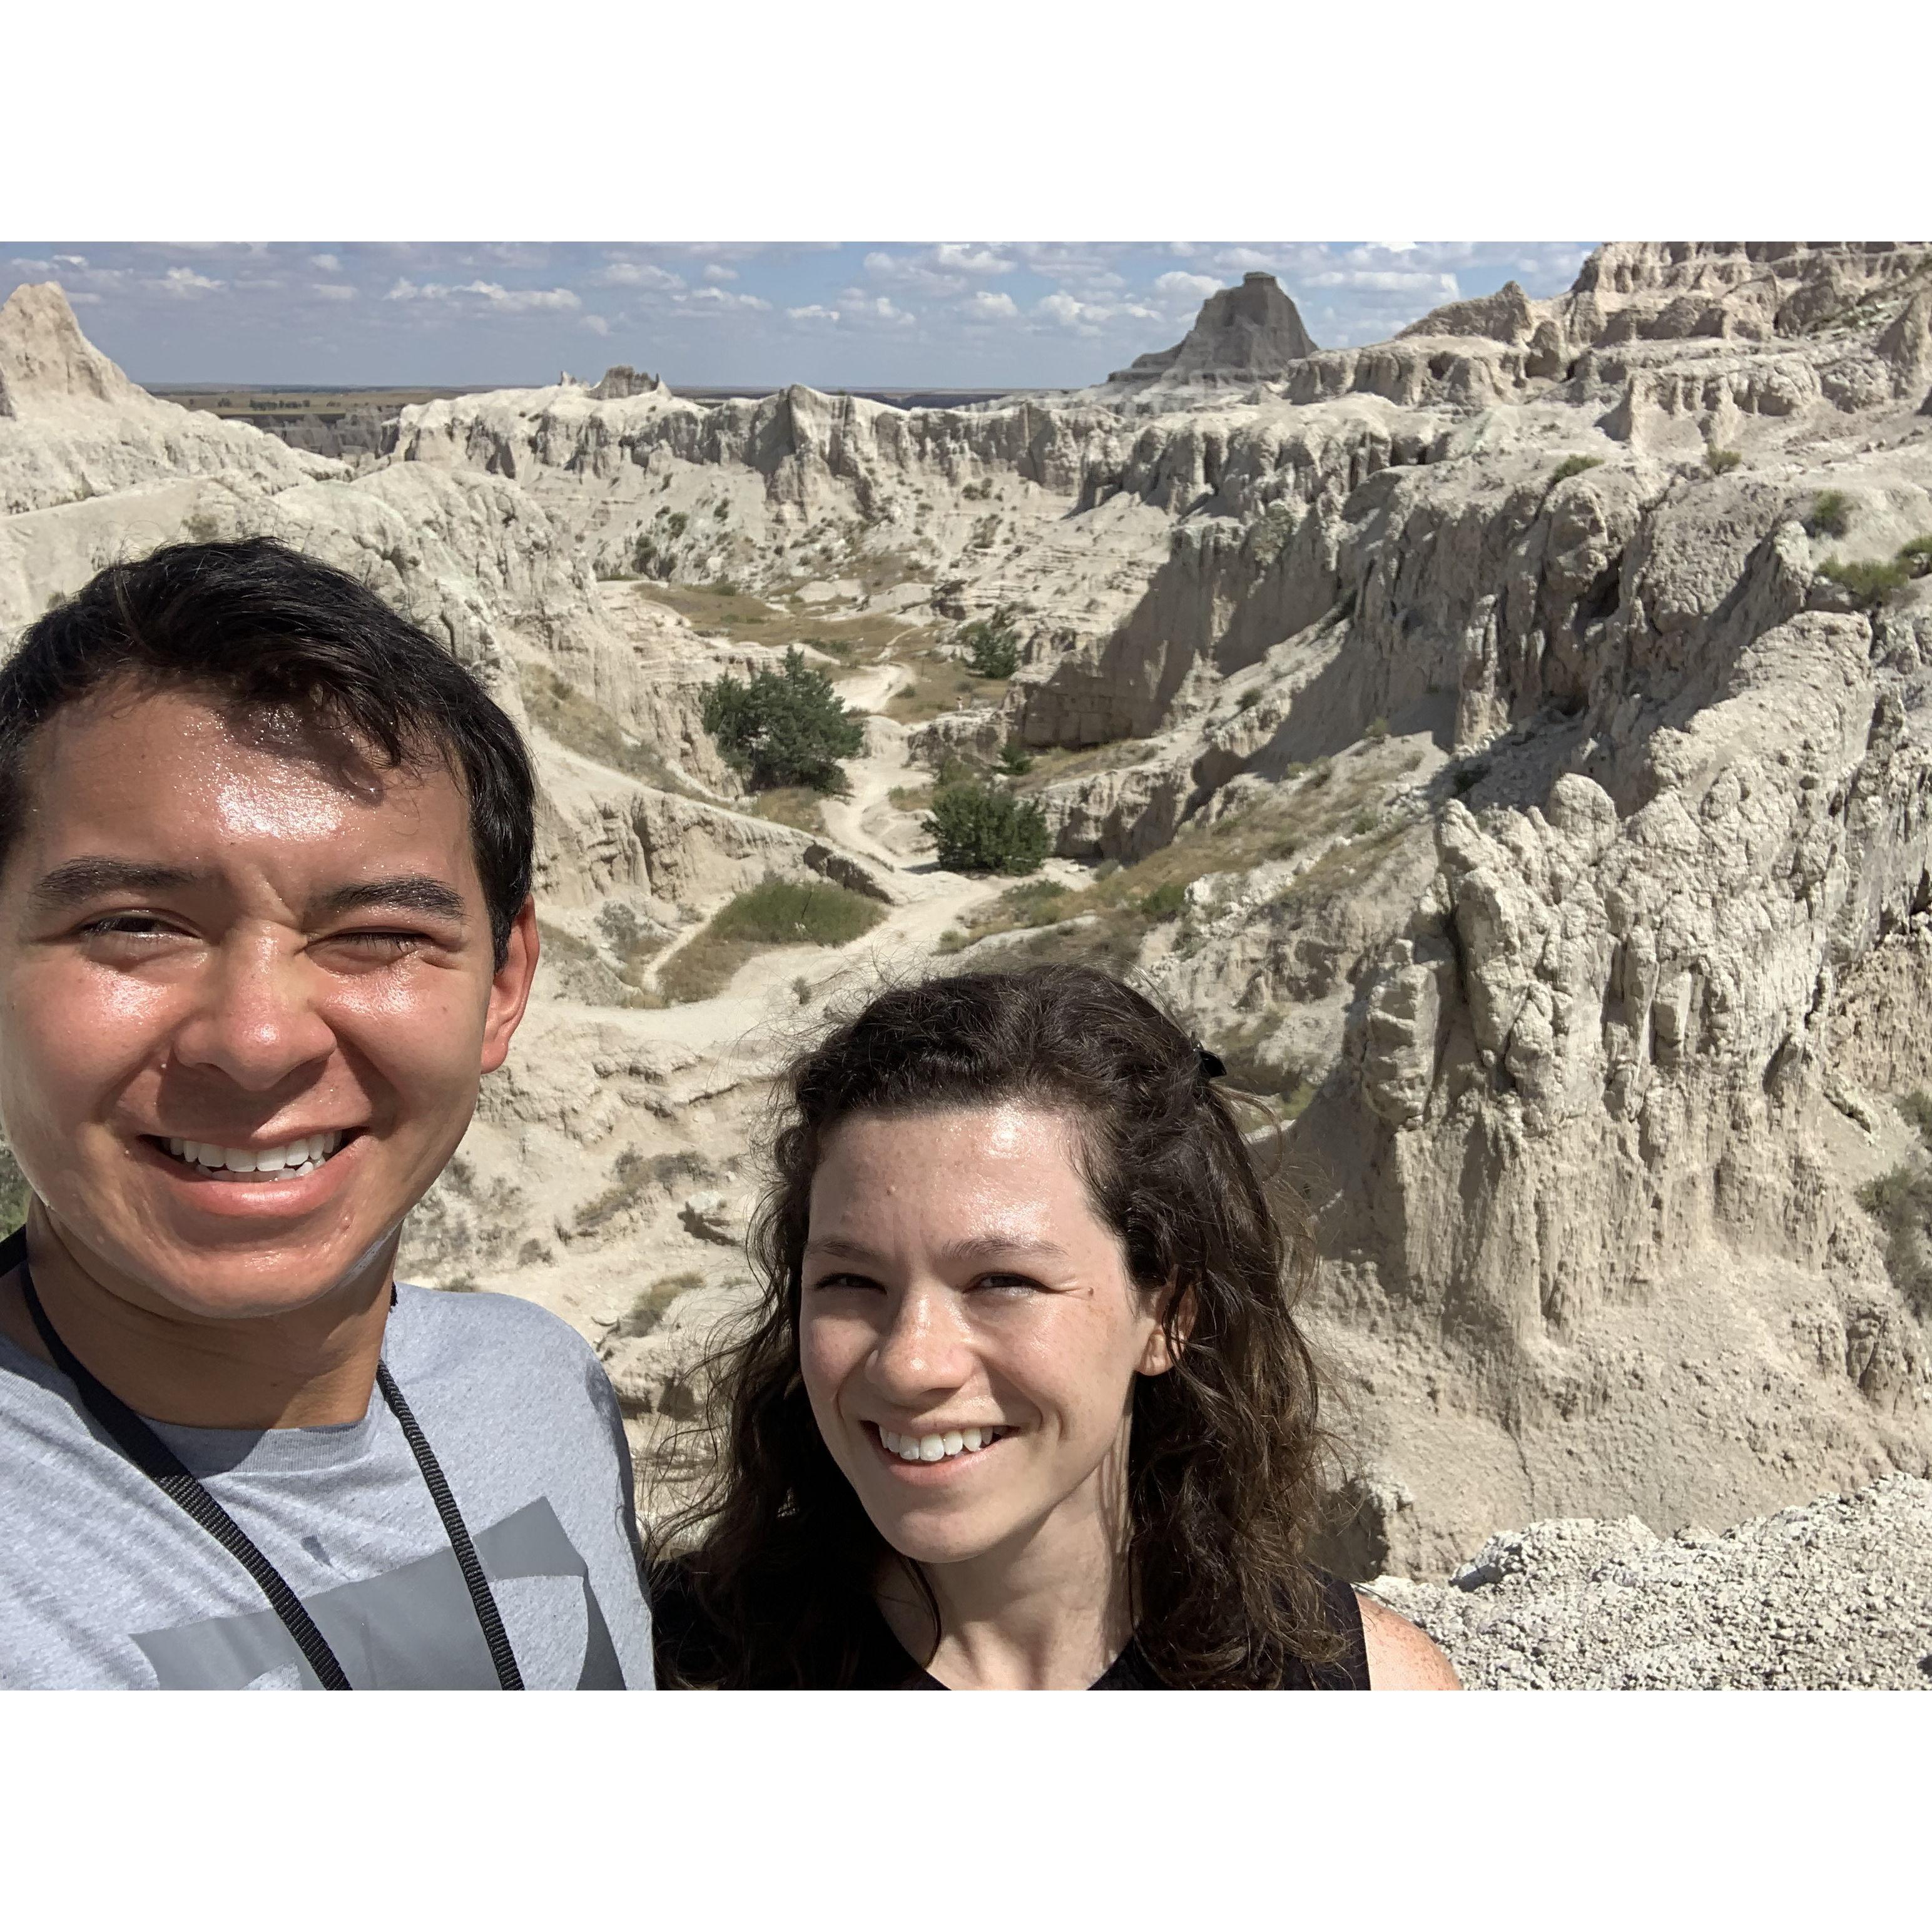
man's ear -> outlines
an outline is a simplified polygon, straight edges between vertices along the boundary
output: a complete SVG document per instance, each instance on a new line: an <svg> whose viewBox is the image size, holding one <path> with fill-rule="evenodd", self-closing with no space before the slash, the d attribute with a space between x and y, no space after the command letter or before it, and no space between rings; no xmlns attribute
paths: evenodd
<svg viewBox="0 0 1932 1932"><path fill-rule="evenodd" d="M1138 1367L1138 1372L1150 1376L1166 1372L1173 1367L1192 1332L1198 1307L1195 1290L1192 1285L1178 1291L1178 1301L1175 1303L1176 1289L1172 1283L1161 1291L1157 1310L1162 1319L1148 1339ZM1166 1319L1170 1304L1174 1304L1172 1323Z"/></svg>
<svg viewBox="0 0 1932 1932"><path fill-rule="evenodd" d="M514 918L508 935L503 963L494 970L487 1006L482 1054L482 1072L489 1074L501 1066L507 1054L512 1040L524 1015L532 988L540 951L533 898L527 896Z"/></svg>

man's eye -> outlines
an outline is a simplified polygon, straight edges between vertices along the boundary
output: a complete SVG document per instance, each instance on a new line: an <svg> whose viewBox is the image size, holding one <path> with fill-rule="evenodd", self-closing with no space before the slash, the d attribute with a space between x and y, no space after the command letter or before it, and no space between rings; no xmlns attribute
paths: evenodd
<svg viewBox="0 0 1932 1932"><path fill-rule="evenodd" d="M141 939L172 937L176 930L154 916L130 913L104 916L81 926L80 933L88 937Z"/></svg>
<svg viewBox="0 0 1932 1932"><path fill-rule="evenodd" d="M419 933L371 929L329 935L329 944L346 946L392 957L418 950L426 942L425 936Z"/></svg>

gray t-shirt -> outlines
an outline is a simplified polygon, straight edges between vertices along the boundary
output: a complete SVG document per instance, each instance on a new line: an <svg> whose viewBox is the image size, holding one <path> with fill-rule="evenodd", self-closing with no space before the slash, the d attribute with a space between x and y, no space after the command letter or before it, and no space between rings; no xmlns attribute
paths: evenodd
<svg viewBox="0 0 1932 1932"><path fill-rule="evenodd" d="M503 1295L442 1294L403 1285L388 1321L384 1359L442 1468L477 1550L527 1688L650 1689L653 1684L649 1612L640 1579L628 1455L614 1394L592 1351L568 1325L532 1304ZM6 1498L0 1544L0 1688L316 1688L293 1641L241 1564L154 1486L80 1410L68 1379L0 1336L0 1487ZM497 1679L473 1606L422 1474L380 1392L361 1420L329 1426L245 1431L153 1426L299 1596L356 1688L493 1688Z"/></svg>

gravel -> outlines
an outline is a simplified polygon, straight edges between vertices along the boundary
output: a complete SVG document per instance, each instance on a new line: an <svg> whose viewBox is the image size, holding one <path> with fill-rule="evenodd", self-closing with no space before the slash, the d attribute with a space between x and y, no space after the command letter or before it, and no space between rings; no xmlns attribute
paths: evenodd
<svg viewBox="0 0 1932 1932"><path fill-rule="evenodd" d="M1550 1520L1494 1538L1445 1585L1383 1576L1363 1587L1428 1631L1450 1655L1468 1688L1932 1688L1932 1482L1900 1474L1850 1496L1827 1496L1714 1535L1692 1531L1660 1538L1638 1519Z"/></svg>

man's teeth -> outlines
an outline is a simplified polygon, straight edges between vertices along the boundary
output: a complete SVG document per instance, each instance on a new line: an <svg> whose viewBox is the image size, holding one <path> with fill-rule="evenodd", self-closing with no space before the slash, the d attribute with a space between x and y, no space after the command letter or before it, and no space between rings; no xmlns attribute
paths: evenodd
<svg viewBox="0 0 1932 1932"><path fill-rule="evenodd" d="M256 1174L279 1178L304 1174L313 1172L340 1148L345 1136L339 1130L329 1130L278 1147L254 1150L238 1149L172 1138L165 1142L171 1155L209 1172L220 1170L237 1174Z"/></svg>
<svg viewBox="0 0 1932 1932"><path fill-rule="evenodd" d="M901 1436L881 1426L879 1430L880 1442L888 1451L908 1462L936 1462L980 1450L1007 1432L997 1426L971 1428L920 1436Z"/></svg>

